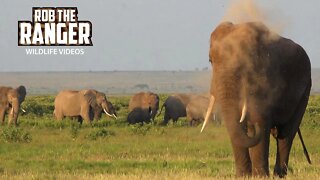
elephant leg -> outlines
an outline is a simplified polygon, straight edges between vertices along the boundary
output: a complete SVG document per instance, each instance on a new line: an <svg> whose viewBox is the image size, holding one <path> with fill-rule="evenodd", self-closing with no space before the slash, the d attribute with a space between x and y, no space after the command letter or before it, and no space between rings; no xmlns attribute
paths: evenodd
<svg viewBox="0 0 320 180"><path fill-rule="evenodd" d="M277 150L276 163L274 169L274 175L276 176L283 177L287 174L287 170L289 161L289 156L293 141L294 138L299 128L302 119L305 112L306 107L308 103L309 95L310 91L310 87L305 90L305 92L296 108L292 117L287 124L277 127L278 133L278 135L276 139L277 141Z"/></svg>
<svg viewBox="0 0 320 180"><path fill-rule="evenodd" d="M251 166L251 162L249 154L249 152L248 148L241 147L236 145L233 142L232 144L233 152L235 160L236 172L236 176L240 177L245 176L250 176L252 172Z"/></svg>
<svg viewBox="0 0 320 180"><path fill-rule="evenodd" d="M89 124L91 122L90 113L90 107L86 106L82 108L81 109L81 113L80 114L83 120L87 121Z"/></svg>
<svg viewBox="0 0 320 180"><path fill-rule="evenodd" d="M81 116L76 117L78 118L78 121L80 125L83 123L83 120Z"/></svg>
<svg viewBox="0 0 320 180"><path fill-rule="evenodd" d="M1 109L0 112L0 118L2 125L4 125L5 117L5 109Z"/></svg>
<svg viewBox="0 0 320 180"><path fill-rule="evenodd" d="M288 167L289 160L289 156L293 141L294 138L299 127L301 120L301 118L299 121L293 122L295 124L292 126L287 126L284 128L279 127L278 130L278 135L276 139L277 143L277 150L276 161L274 169L274 175L277 176L282 177L286 176Z"/></svg>
<svg viewBox="0 0 320 180"><path fill-rule="evenodd" d="M269 163L268 158L269 154L270 134L270 130L269 126L263 123L262 122L261 127L262 133L260 143L255 146L249 149L250 156L252 164L252 175L255 176L269 176ZM248 133L249 135L254 133L254 128L253 126L248 128Z"/></svg>
<svg viewBox="0 0 320 180"><path fill-rule="evenodd" d="M60 122L63 118L64 120L64 116L60 111L56 111L55 109L54 113L56 120L60 120Z"/></svg>
<svg viewBox="0 0 320 180"><path fill-rule="evenodd" d="M89 114L84 113L84 114L81 115L81 118L85 121L89 123L91 122Z"/></svg>
<svg viewBox="0 0 320 180"><path fill-rule="evenodd" d="M160 124L163 125L167 125L170 119L171 118L167 112L165 112L164 119L162 123Z"/></svg>
<svg viewBox="0 0 320 180"><path fill-rule="evenodd" d="M192 127L194 124L194 120L192 119L189 120L189 125Z"/></svg>
<svg viewBox="0 0 320 180"><path fill-rule="evenodd" d="M289 157L290 152L292 144L293 138L286 138L282 139L277 139L277 148L276 163L274 169L274 175L282 178L282 177L286 176L287 172Z"/></svg>
<svg viewBox="0 0 320 180"><path fill-rule="evenodd" d="M247 176L251 176L252 172L252 165L248 148L243 147L236 145L231 139L232 145L232 147L235 161L236 171L236 176L240 177Z"/></svg>
<svg viewBox="0 0 320 180"><path fill-rule="evenodd" d="M14 111L13 113L12 108L9 109L8 118L8 125L10 125L12 121L14 115Z"/></svg>

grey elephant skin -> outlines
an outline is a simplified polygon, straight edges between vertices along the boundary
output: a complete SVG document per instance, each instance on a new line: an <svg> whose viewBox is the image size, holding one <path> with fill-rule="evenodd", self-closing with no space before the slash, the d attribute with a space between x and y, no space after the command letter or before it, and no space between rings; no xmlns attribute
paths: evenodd
<svg viewBox="0 0 320 180"><path fill-rule="evenodd" d="M269 163L268 159L269 155L270 131L276 129L276 135L275 135L277 147L276 162L274 168L274 176L284 177L287 173L290 151L293 140L297 132L301 135L299 127L301 122L308 102L311 85L311 68L310 61L305 51L302 47L291 40L282 37L271 31L263 24L259 22L251 22L239 24L235 24L228 22L220 24L212 33L210 43L209 60L212 64L213 73L211 83L211 91L210 105L217 103L221 110L221 114L230 137L234 156L237 176L269 176ZM213 110L209 106L208 113ZM301 140L303 136L299 136Z"/></svg>
<svg viewBox="0 0 320 180"><path fill-rule="evenodd" d="M174 123L175 122L181 117L186 117L186 107L190 100L193 95L191 94L173 94L168 97L163 104L159 113L159 115L160 115L164 107L165 109L164 119L163 122L162 121L161 125L167 125L170 119L172 119Z"/></svg>
<svg viewBox="0 0 320 180"><path fill-rule="evenodd" d="M149 108L145 109L139 108L135 108L128 114L127 119L127 120L129 124L144 123L150 123L150 121L152 114L152 110L150 106Z"/></svg>
<svg viewBox="0 0 320 180"><path fill-rule="evenodd" d="M4 124L5 116L7 113L8 115L8 124L12 124L12 120L16 126L18 122L17 121L19 113L21 103L24 101L27 93L26 94L26 89L24 86L20 86L14 89L15 88L9 87L2 87L4 86L0 87L0 117L2 124Z"/></svg>
<svg viewBox="0 0 320 180"><path fill-rule="evenodd" d="M107 115L112 117L117 118L115 110L110 102L106 98L105 94L92 89L88 90L83 90L79 91L71 90L64 90L58 93L55 99L54 104L55 108L54 113L56 119L61 120L67 117L78 117L79 122L82 122L82 119L90 123L94 118L99 119L103 110Z"/></svg>
<svg viewBox="0 0 320 180"><path fill-rule="evenodd" d="M194 126L198 125L202 122L204 121L208 107L209 103L209 95L194 95L190 100L186 107L186 116L190 126ZM210 114L209 121L213 121L214 119L214 114L213 112Z"/></svg>
<svg viewBox="0 0 320 180"><path fill-rule="evenodd" d="M153 121L159 109L159 96L156 94L152 92L140 92L134 95L133 95L129 102L129 112L133 111L136 108L147 109L148 111L149 107L150 107L152 111L151 117L150 117Z"/></svg>

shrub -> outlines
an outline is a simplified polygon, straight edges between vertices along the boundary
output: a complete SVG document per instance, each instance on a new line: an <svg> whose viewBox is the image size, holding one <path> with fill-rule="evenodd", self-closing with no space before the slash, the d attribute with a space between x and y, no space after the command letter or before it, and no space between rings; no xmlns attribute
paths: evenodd
<svg viewBox="0 0 320 180"><path fill-rule="evenodd" d="M99 138L104 138L112 136L115 136L115 133L112 131L110 131L104 128L99 128L101 129L96 129L89 133L86 137L87 138L91 140L97 140Z"/></svg>
<svg viewBox="0 0 320 180"><path fill-rule="evenodd" d="M23 114L25 115L29 115L40 116L48 115L52 116L54 109L54 97L52 96L33 96L29 97L27 96L25 100L22 104L22 108L26 110L27 111Z"/></svg>
<svg viewBox="0 0 320 180"><path fill-rule="evenodd" d="M2 128L1 135L1 139L5 142L11 143L12 142L20 142L27 143L31 142L32 138L29 132L27 132L20 128L12 127L7 127L3 129Z"/></svg>
<svg viewBox="0 0 320 180"><path fill-rule="evenodd" d="M78 137L79 131L79 129L81 125L80 124L76 122L72 122L70 128L70 133L73 140L74 140Z"/></svg>
<svg viewBox="0 0 320 180"><path fill-rule="evenodd" d="M140 124L130 125L130 129L133 134L141 135L145 136L151 129L152 125L150 124L145 124L143 125L142 123L138 123Z"/></svg>

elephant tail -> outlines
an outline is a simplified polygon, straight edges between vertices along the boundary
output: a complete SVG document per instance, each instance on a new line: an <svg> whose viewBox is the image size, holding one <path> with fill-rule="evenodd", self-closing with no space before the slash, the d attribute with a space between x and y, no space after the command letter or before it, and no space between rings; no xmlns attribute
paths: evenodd
<svg viewBox="0 0 320 180"><path fill-rule="evenodd" d="M165 103L164 103L161 108L159 113L158 113L157 117L161 115L162 110L165 105Z"/></svg>
<svg viewBox="0 0 320 180"><path fill-rule="evenodd" d="M311 162L311 160L306 147L302 137L302 135L299 127L298 132L298 134L303 147L304 153L309 164L313 164Z"/></svg>

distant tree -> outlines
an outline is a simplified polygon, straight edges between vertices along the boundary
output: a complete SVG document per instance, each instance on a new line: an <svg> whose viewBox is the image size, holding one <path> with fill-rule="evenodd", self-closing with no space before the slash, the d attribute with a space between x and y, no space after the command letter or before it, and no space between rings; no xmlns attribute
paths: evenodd
<svg viewBox="0 0 320 180"><path fill-rule="evenodd" d="M135 88L144 89L149 89L149 86L146 84L137 84L133 87Z"/></svg>
<svg viewBox="0 0 320 180"><path fill-rule="evenodd" d="M192 92L194 89L195 88L191 85L186 86L186 89L190 89L188 90Z"/></svg>
<svg viewBox="0 0 320 180"><path fill-rule="evenodd" d="M202 67L202 71L208 71L209 68L208 67L204 67L203 69Z"/></svg>

